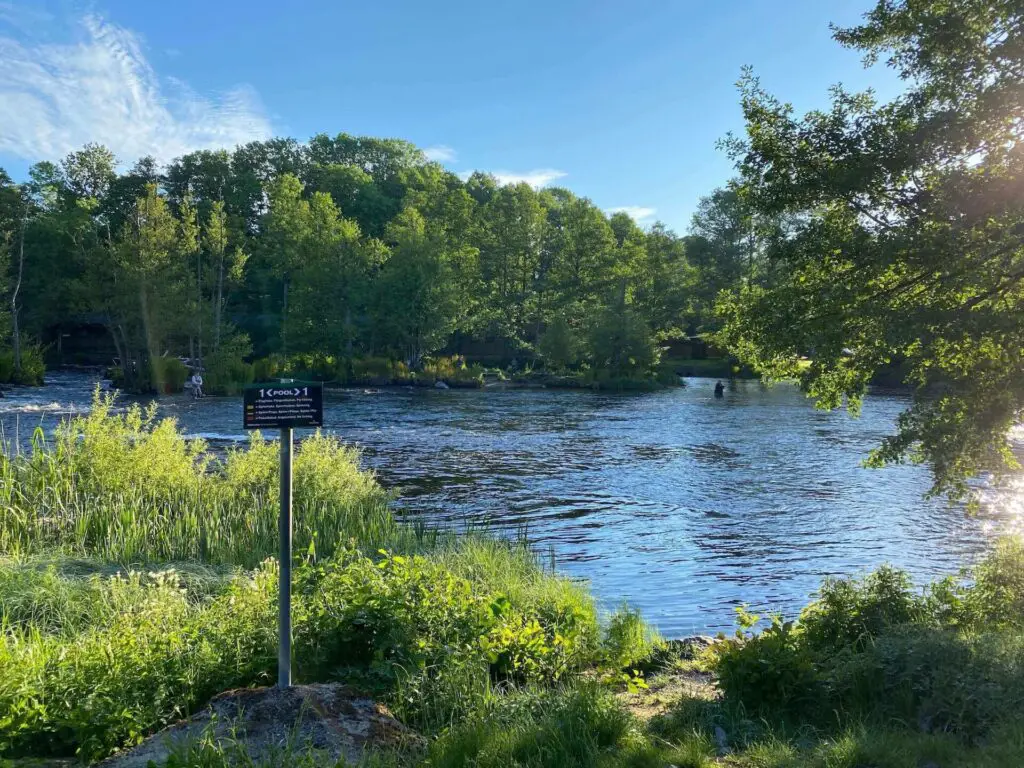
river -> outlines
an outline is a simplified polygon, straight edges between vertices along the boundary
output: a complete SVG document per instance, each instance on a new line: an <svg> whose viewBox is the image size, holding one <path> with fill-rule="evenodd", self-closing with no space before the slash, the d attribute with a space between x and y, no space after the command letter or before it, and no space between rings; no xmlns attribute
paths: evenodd
<svg viewBox="0 0 1024 768"><path fill-rule="evenodd" d="M736 381L719 401L712 397L713 380L689 379L685 388L637 396L538 390L328 390L324 396L327 430L362 448L365 464L399 495L400 514L458 527L481 525L512 536L522 532L565 573L588 580L605 607L625 601L638 608L668 637L731 629L737 604L794 613L825 576L860 574L886 561L908 569L919 582L953 571L983 553L997 536L1020 525L1022 476L983 481L985 502L976 516L942 500L923 500L930 481L926 468L907 465L872 471L859 466L867 451L892 430L896 415L910 402L903 393L872 392L860 417L818 411L795 387L785 384L767 388L755 381ZM26 443L37 426L48 432L66 414L87 410L95 377L80 373L49 373L46 388L13 390L0 403L0 423L10 444ZM160 399L160 413L177 418L185 431L218 442L242 441L241 398L209 398L197 402L175 395Z"/></svg>

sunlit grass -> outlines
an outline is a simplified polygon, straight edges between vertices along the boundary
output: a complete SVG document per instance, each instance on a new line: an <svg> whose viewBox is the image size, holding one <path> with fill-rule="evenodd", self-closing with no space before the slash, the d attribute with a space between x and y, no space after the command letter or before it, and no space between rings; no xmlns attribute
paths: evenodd
<svg viewBox="0 0 1024 768"><path fill-rule="evenodd" d="M173 420L157 420L155 410L143 411L135 405L123 414L113 413L111 398L98 397L90 414L62 424L49 444L38 434L29 453L0 457L0 553L19 556L55 552L122 563L189 561L252 567L277 550L279 500L277 479L278 447L255 433L245 449L229 449L225 456L210 451L203 441L186 441ZM296 551L327 557L339 546L354 538L367 548L413 546L418 532L398 524L388 508L389 496L368 472L360 470L358 453L330 437L317 434L299 443L294 466Z"/></svg>

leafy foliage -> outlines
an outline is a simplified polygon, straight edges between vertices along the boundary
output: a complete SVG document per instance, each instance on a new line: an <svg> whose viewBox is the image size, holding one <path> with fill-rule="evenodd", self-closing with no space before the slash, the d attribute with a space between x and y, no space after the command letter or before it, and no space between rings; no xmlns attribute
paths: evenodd
<svg viewBox="0 0 1024 768"><path fill-rule="evenodd" d="M906 460L929 462L935 473L935 492L967 493L966 479L980 469L1015 465L1005 437L1024 405L1021 370L1022 228L1019 187L1024 156L1020 139L1022 78L1021 11L1016 3L880 0L861 26L835 30L839 43L863 52L869 64L882 57L909 83L905 95L880 105L871 93L852 94L836 87L830 108L796 116L791 106L767 94L749 72L740 84L747 136L725 142L739 168L738 196L752 216L788 222L779 233L762 237L766 260L774 266L767 279L738 285L721 305L722 339L741 359L771 378L795 376L823 407L858 406L872 375L887 366L901 365L917 393L913 406L900 417L897 431L871 456L873 465ZM806 368L799 363L804 354L813 360Z"/></svg>
<svg viewBox="0 0 1024 768"><path fill-rule="evenodd" d="M1022 704L1021 687L1024 682L1024 640L1020 633L1022 547L1018 540L1005 542L994 554L960 578L935 583L924 594L912 591L908 576L886 566L861 581L833 580L824 583L818 599L804 610L796 622L776 618L759 634L740 633L715 645L708 654L727 702L775 722L830 727L830 720L851 723L863 720L879 724L896 721L920 724L921 730L952 733L970 744L1013 721ZM756 615L745 622L748 629L758 622Z"/></svg>
<svg viewBox="0 0 1024 768"><path fill-rule="evenodd" d="M609 218L592 203L565 190L536 190L525 184L505 186L480 173L466 181L430 162L408 142L318 134L306 144L280 139L249 143L230 152L198 151L175 160L161 173L150 157L119 175L116 160L106 148L90 144L57 164L42 161L30 169L30 181L19 185L0 175L0 278L19 275L11 255L25 242L19 312L0 320L0 344L11 339L4 329L17 318L29 341L60 339L60 329L83 321L105 325L121 369L119 384L136 391L152 391L178 382L161 376L155 358L183 357L208 370L212 393L233 392L250 377L245 363L257 358L317 355L336 360L341 371L358 357L385 357L417 370L426 358L485 350L503 360L538 358L541 338L549 336L543 355L557 369L591 358L636 361L628 366L646 376L650 354L637 355L636 340L698 327L711 305L691 300L698 274L689 267L682 239L658 224L646 233L622 213ZM630 323L627 333L603 337L608 306ZM601 347L584 350L557 338L565 322L578 342L601 337ZM14 292L13 282L0 279L0 294Z"/></svg>

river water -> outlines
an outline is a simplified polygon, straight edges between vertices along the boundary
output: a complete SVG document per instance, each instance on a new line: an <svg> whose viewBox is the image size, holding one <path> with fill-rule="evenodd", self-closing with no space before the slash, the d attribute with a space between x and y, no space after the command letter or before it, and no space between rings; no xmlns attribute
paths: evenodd
<svg viewBox="0 0 1024 768"><path fill-rule="evenodd" d="M902 393L874 392L866 400L861 417L819 411L791 384L767 388L755 381L736 381L719 401L713 398L713 379L689 379L685 388L637 396L538 390L327 390L324 422L345 441L362 447L365 464L398 493L400 514L460 528L478 523L511 536L522 532L565 573L588 580L606 607L625 601L638 608L667 636L731 629L737 604L794 613L825 576L862 573L886 561L909 569L920 582L951 572L979 556L1001 532L1018 529L1022 515L1023 478L986 479L982 512L972 516L942 500L923 500L930 481L926 468L907 465L872 471L859 466L867 451L892 430L896 415L909 403ZM69 413L87 410L95 378L81 373L53 373L42 389L16 389L0 402L0 419L7 441L24 444L38 426L47 431ZM197 402L175 395L160 400L161 413L176 417L185 431L216 442L243 440L241 398L210 398Z"/></svg>

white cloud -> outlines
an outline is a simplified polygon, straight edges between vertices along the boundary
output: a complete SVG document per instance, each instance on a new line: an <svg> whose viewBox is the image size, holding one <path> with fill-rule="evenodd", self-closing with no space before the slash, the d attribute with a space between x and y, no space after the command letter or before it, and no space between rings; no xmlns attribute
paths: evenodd
<svg viewBox="0 0 1024 768"><path fill-rule="evenodd" d="M443 144L424 148L423 152L427 159L434 162L447 162L454 161L457 156L456 150Z"/></svg>
<svg viewBox="0 0 1024 768"><path fill-rule="evenodd" d="M271 126L254 91L245 85L213 98L198 94L180 80L159 77L145 58L139 40L131 31L89 15L76 24L77 39L74 43L54 44L0 37L0 151L30 160L56 159L90 141L106 145L125 163L149 154L164 162L194 149L229 147L271 135Z"/></svg>
<svg viewBox="0 0 1024 768"><path fill-rule="evenodd" d="M626 213L638 223L655 215L657 209L652 207L636 206L621 206L607 209L607 213L611 214L620 213Z"/></svg>
<svg viewBox="0 0 1024 768"><path fill-rule="evenodd" d="M566 176L566 172L553 169L536 169L522 173L518 173L502 170L485 172L495 177L499 185L513 185L521 183L526 183L535 188L540 188ZM458 175L464 179L468 179L474 171L463 171Z"/></svg>

